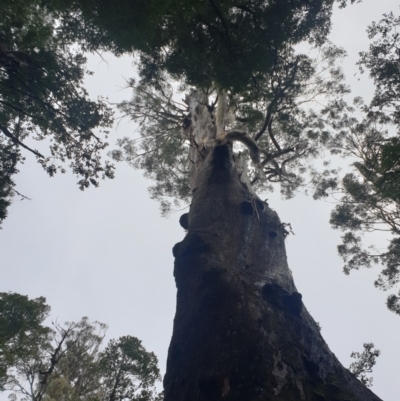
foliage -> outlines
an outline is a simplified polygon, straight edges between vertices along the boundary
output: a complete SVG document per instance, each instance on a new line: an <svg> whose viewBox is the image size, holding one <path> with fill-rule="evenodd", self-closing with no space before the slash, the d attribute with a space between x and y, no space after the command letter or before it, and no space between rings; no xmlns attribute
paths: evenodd
<svg viewBox="0 0 400 401"><path fill-rule="evenodd" d="M54 349L50 362L42 372L40 376L42 388L43 400L60 400L63 396L67 399L86 399L92 397L99 387L99 383L101 376L98 366L99 360L100 347L104 338L107 325L98 322L90 323L87 318L83 318L77 323L66 323L64 328L58 324L54 324L56 333L54 340Z"/></svg>
<svg viewBox="0 0 400 401"><path fill-rule="evenodd" d="M215 84L220 87L240 89L253 81L253 75L263 73L273 65L274 51L289 43L293 45L305 40L314 43L323 43L330 29L330 18L334 0L323 0L273 2L248 0L205 0L194 2L190 0L142 0L134 3L121 0L81 1L71 0L59 5L70 12L63 14L63 26L80 39L86 49L91 50L101 47L117 54L129 52L139 52L138 66L141 76L148 81L156 80L166 71L173 79L201 88ZM346 1L340 0L341 6L345 5Z"/></svg>
<svg viewBox="0 0 400 401"><path fill-rule="evenodd" d="M112 124L112 115L104 100L91 101L83 86L86 59L83 53L88 51L109 50L115 54L134 53L137 61L141 82L157 88L165 73L173 79L198 88L223 87L231 89L232 93L240 93L243 88L247 90L276 66L276 52L305 40L315 44L323 44L330 29L330 17L334 0L288 1L278 2L204 0L199 2L187 0L149 0L136 2L95 0L35 0L28 2L18 0L1 4L0 46L0 223L5 217L14 194L25 197L15 190L14 176L18 171L17 165L25 160L23 152L32 152L48 174L52 176L58 171L65 173L65 163L69 163L73 173L80 177L78 184L82 190L92 184L97 187L99 176L113 178L113 166L100 160L100 153L108 144L93 132L99 126L107 137L107 128ZM154 188L156 198L166 191L185 198L187 191L182 181L183 173L173 168L173 174L180 187L172 189L165 170L154 173L166 180L164 188ZM46 155L30 146L33 140L46 141L50 146L50 154ZM168 151L160 157L176 152L182 141L175 136ZM343 8L348 0L337 0ZM166 169L173 165L167 162Z"/></svg>
<svg viewBox="0 0 400 401"><path fill-rule="evenodd" d="M156 184L150 188L151 197L160 201L163 214L167 214L173 205L178 208L181 201L187 202L191 196L187 178L192 164L188 157L189 144L180 134L182 124L188 118L187 105L176 99L194 89L205 93L211 109L220 88L229 89L230 107L241 127L256 137L262 147L263 161L269 182L263 183L253 177L255 189L271 188L270 182L282 182L282 194L290 198L299 186L304 184L304 173L312 170L309 161L317 156L330 135L317 111L306 110L304 105L325 95L330 101L325 106L336 103L347 90L341 83L342 73L334 64L334 60L343 56L343 51L329 45L322 49L320 57L314 60L303 54L295 54L292 46L305 40L318 47L324 43L330 28L330 17L334 1L296 1L274 2L204 0L199 2L152 0L133 4L125 1L69 1L64 6L70 13L62 15L62 26L66 33L73 32L87 51L99 48L111 51L118 55L128 52L134 53L140 79L128 81L134 92L132 101L122 103L119 108L139 124L140 138L134 139L125 138L118 141L120 149L111 153L115 160L127 160L134 168L141 168ZM339 1L341 7L346 6L347 1Z"/></svg>
<svg viewBox="0 0 400 401"><path fill-rule="evenodd" d="M50 330L41 324L48 315L50 308L45 302L45 298L41 297L36 299L31 300L26 296L14 293L0 293L0 391L10 381L9 372L9 367L15 365L17 361L25 358L29 355L36 352L36 348L38 343L48 338Z"/></svg>
<svg viewBox="0 0 400 401"><path fill-rule="evenodd" d="M100 343L103 339L106 326L96 322L90 324L87 318L83 318L79 323L68 323L63 327L57 323L53 324L53 329L50 336L38 342L35 350L21 358L17 359L13 366L13 375L7 389L13 391L14 399L25 399L39 401L48 399L48 391L55 391L55 383L59 384L59 378L66 369L70 375L65 377L68 381L68 396L77 396L85 395L88 391L87 381L91 382L96 376L88 376L88 371L92 366L92 354L98 352ZM78 370L84 366L84 370Z"/></svg>
<svg viewBox="0 0 400 401"><path fill-rule="evenodd" d="M361 99L355 99L355 105L358 109L361 120L355 117L354 109L342 104L341 108L336 110L332 120L339 133L331 143L332 151L352 156L354 161L354 171L345 175L340 183L335 178L321 183L317 196L325 196L330 190L341 194L340 201L331 214L331 223L334 228L345 231L338 249L345 262L344 270L347 275L351 270L380 264L384 267L374 285L386 291L400 282L400 107L400 65L399 61L400 37L397 30L400 26L400 18L390 13L377 23L373 23L368 30L369 36L373 41L368 52L362 52L359 64L362 70L367 69L376 84L376 90L370 105L365 105ZM388 244L385 249L373 247L366 249L360 236L373 231L389 233ZM388 297L387 305L390 310L400 315L400 292L399 296L392 294Z"/></svg>
<svg viewBox="0 0 400 401"><path fill-rule="evenodd" d="M157 365L157 359L155 355L146 351L140 340L131 336L125 336L115 340L111 340L105 349L102 355L101 361L103 380L102 386L105 391L105 399L111 401L117 400L122 401L139 401L152 400L155 395L154 383L161 379Z"/></svg>
<svg viewBox="0 0 400 401"><path fill-rule="evenodd" d="M72 35L67 36L59 26L60 14L49 7L47 2L40 0L28 1L16 0L0 3L0 26L0 223L6 216L6 209L15 193L13 177L18 171L16 166L24 161L23 152L31 152L51 177L58 171L65 173L65 162L79 178L79 186L82 190L91 184L97 186L99 176L113 178L113 166L107 163L101 164L100 153L108 144L93 132L95 128L100 127L106 137L112 122L112 112L103 100L91 101L83 85L86 59ZM32 140L45 141L50 148L48 155L31 147Z"/></svg>
<svg viewBox="0 0 400 401"><path fill-rule="evenodd" d="M12 400L51 401L114 401L118 400L157 401L160 397L153 386L160 378L156 357L152 352L147 352L138 339L131 336L122 337L117 340L111 340L105 349L101 347L104 339L107 326L98 322L91 322L85 317L76 323L72 322L61 325L54 321L52 330L42 325L50 310L43 297L33 300L19 294L4 293L0 295L0 322L1 334L0 351L2 374L0 391L10 391Z"/></svg>
<svg viewBox="0 0 400 401"><path fill-rule="evenodd" d="M367 29L369 39L375 39L371 44L368 52L360 52L360 59L359 63L361 70L367 69L376 86L375 94L371 103L371 107L375 107L379 110L385 110L386 114L389 115L392 123L400 127L400 83L399 79L400 75L400 65L399 61L400 49L400 32L398 32L400 24L400 16L397 17L391 12L387 14L384 14L382 19L378 22L373 22ZM386 112L390 109L390 113Z"/></svg>
<svg viewBox="0 0 400 401"><path fill-rule="evenodd" d="M176 208L191 197L187 178L191 163L188 157L189 143L180 136L181 125L187 116L187 105L177 100L173 92L188 93L194 88L207 94L211 105L219 88L229 89L231 108L238 120L248 132L257 136L263 146L264 160L269 180L282 182L282 191L286 197L293 196L295 189L304 183L303 174L311 167L304 165L321 151L321 143L327 140L329 133L323 131L323 123L316 112L306 110L299 106L323 95L339 98L346 90L340 82L343 73L333 65L335 58L343 56L343 52L327 44L319 61L314 61L305 55L296 55L292 48L303 40L319 46L324 42L329 31L333 0L292 1L276 2L203 0L199 2L152 0L133 4L125 1L78 1L71 0L56 5L63 10L60 27L67 36L72 33L86 50L102 49L109 50L118 55L128 52L134 52L140 79L138 83L131 80L128 84L135 90L132 102L122 102L120 109L140 124L141 139L135 140L125 138L117 142L122 150L111 152L115 160L127 160L133 167L143 169L147 176L156 182L150 189L152 198L159 199L164 215L171 210L171 199ZM325 61L325 76L317 63ZM271 185L253 182L259 188ZM347 1L338 1L343 8ZM266 139L266 130L272 139Z"/></svg>
<svg viewBox="0 0 400 401"><path fill-rule="evenodd" d="M372 372L372 368L376 363L376 358L381 354L380 350L374 349L374 343L363 343L364 349L363 353L355 352L351 352L351 357L356 359L356 361L352 362L349 369L362 383L368 387L371 387L373 382L373 377L367 377L367 374Z"/></svg>
<svg viewBox="0 0 400 401"><path fill-rule="evenodd" d="M254 76L253 82L239 91L229 90L229 116L226 120L226 129L237 128L250 134L257 142L262 155L261 162L267 180L261 180L256 176L255 171L250 168L249 173L254 188L260 190L272 190L271 184L280 182L282 195L291 198L300 186L305 185L306 173L316 173L312 163L316 157L322 153L332 134L326 124L324 116L318 109L330 109L348 90L343 84L343 74L337 62L346 55L343 50L328 44L318 49L313 49L317 55L314 59L302 54L296 54L290 46L275 52L273 68L269 71ZM134 139L125 138L118 141L119 149L110 153L116 161L125 160L135 168L143 169L146 176L154 180L155 184L150 190L152 198L159 199L163 213L168 213L171 208L170 198L174 200L175 206L179 206L179 201L188 202L191 195L188 179L189 171L192 163L188 154L189 147L194 145L181 135L181 130L188 118L188 105L178 100L178 95L190 91L190 87L184 85L180 87L166 74L153 85L153 83L129 81L134 93L132 100L121 103L120 110L139 124L140 138ZM207 99L209 108L213 113L216 103L217 89L212 85L209 89L203 89ZM250 159L245 147L237 147L243 158ZM317 106L317 110L311 110L311 105Z"/></svg>

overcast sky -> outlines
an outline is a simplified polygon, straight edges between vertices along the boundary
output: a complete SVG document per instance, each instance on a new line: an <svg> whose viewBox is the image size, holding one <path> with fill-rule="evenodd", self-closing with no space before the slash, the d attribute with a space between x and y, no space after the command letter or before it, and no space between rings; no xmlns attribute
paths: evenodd
<svg viewBox="0 0 400 401"><path fill-rule="evenodd" d="M60 175L50 179L35 162L33 155L26 154L27 160L16 180L18 191L30 197L31 201L20 201L16 199L0 232L0 291L13 291L32 297L45 296L52 309L51 317L61 322L78 320L83 316L109 324L108 338L116 338L123 335L134 335L141 339L147 349L155 352L159 358L161 371L165 373L166 356L172 331L176 292L173 276L173 259L171 250L174 244L182 240L184 233L178 222L181 212L172 215L167 219L160 217L158 204L149 198L147 188L150 184L140 173L123 164L118 165L115 179L102 182L100 188L80 192L72 174ZM295 234L288 237L286 241L289 262L298 290L302 293L305 305L322 327L322 334L332 350L347 368L351 362L350 353L356 350L361 351L363 342L373 342L382 352L375 367L373 391L385 401L400 401L399 363L400 359L400 318L387 310L385 303L387 294L374 288L373 283L380 269L362 270L345 277L336 249L341 234L329 228L328 220L333 204L300 196L290 201L282 201L278 195L265 194L271 207L278 212L283 222L291 223ZM361 3L335 12L331 40L346 49L349 55L342 65L353 91L351 97L362 96L368 101L372 96L373 86L366 75L356 75L358 52L369 48L365 29L372 21L379 20L383 13L393 11L399 13L398 0L365 0ZM108 96L112 102L130 98L130 90L123 90L124 79L134 75L129 58L116 58L106 55L107 63L96 57L90 58L90 67L96 74L87 81L90 94ZM116 137L134 135L134 124L123 122L112 133L110 143L114 144ZM373 242L385 241L374 237Z"/></svg>

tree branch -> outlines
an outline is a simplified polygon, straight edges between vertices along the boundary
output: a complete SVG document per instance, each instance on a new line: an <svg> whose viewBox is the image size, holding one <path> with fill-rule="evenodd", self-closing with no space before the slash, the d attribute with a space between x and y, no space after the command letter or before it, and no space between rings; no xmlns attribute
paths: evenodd
<svg viewBox="0 0 400 401"><path fill-rule="evenodd" d="M279 152L281 149L277 141L272 132L272 117L271 117L268 124L268 133L273 143Z"/></svg>
<svg viewBox="0 0 400 401"><path fill-rule="evenodd" d="M275 97L268 106L267 108L267 112L265 120L263 125L259 131L254 137L254 138L256 141L263 135L270 123L272 123L272 113L273 109L278 102L277 98Z"/></svg>
<svg viewBox="0 0 400 401"><path fill-rule="evenodd" d="M281 169L275 159L283 155L291 152L295 150L295 147L290 147L271 154L260 148L260 152L267 156L266 157L261 163L261 166L265 166L268 162L274 164L275 168L271 170L271 174L267 177L268 181L271 177L278 175ZM259 177L255 177L251 182L252 185L258 181Z"/></svg>
<svg viewBox="0 0 400 401"><path fill-rule="evenodd" d="M13 192L22 198L21 200L27 199L28 200L32 200L32 199L22 194L13 188L13 190L12 188Z"/></svg>
<svg viewBox="0 0 400 401"><path fill-rule="evenodd" d="M16 111L25 115L32 118L33 119L37 119L42 121L46 121L42 118L40 118L36 116L34 116L26 112L21 108L6 101L0 100L0 104L1 103L11 108Z"/></svg>
<svg viewBox="0 0 400 401"><path fill-rule="evenodd" d="M44 158L44 156L38 152L30 148L26 145L23 143L16 137L5 127L1 125L0 124L0 129L4 134L6 136L14 142L15 144L20 146L26 149L36 155L37 157Z"/></svg>
<svg viewBox="0 0 400 401"><path fill-rule="evenodd" d="M257 133L254 137L255 140L257 141L264 133L268 126L269 122L271 119L271 114L268 106L268 109L264 123L260 130Z"/></svg>
<svg viewBox="0 0 400 401"><path fill-rule="evenodd" d="M226 36L228 40L229 47L229 51L230 51L231 45L231 41L227 26L225 21L220 11L215 4L213 0L209 0L209 1L222 23Z"/></svg>
<svg viewBox="0 0 400 401"><path fill-rule="evenodd" d="M274 153L269 153L262 149L259 150L267 157L260 163L263 165L265 165L278 157L279 157L287 153L289 153L295 150L295 147L289 147Z"/></svg>

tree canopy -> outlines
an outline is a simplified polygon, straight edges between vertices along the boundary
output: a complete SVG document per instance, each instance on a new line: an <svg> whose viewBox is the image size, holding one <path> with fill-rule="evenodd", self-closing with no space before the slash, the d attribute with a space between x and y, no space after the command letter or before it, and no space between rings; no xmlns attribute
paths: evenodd
<svg viewBox="0 0 400 401"><path fill-rule="evenodd" d="M100 44L118 54L138 51L140 55L139 68L141 76L149 80L155 79L164 71L168 72L173 78L198 87L207 87L214 85L241 90L251 82L256 75L270 69L274 63L274 51L289 43L294 44L306 40L315 43L323 42L330 29L330 20L333 0L292 1L278 2L204 0L199 2L174 0L168 1L153 0L131 3L123 1L112 2L106 1L71 2L65 7L77 10L64 20L70 30L81 32L80 38L86 43L88 50Z"/></svg>
<svg viewBox="0 0 400 401"><path fill-rule="evenodd" d="M291 45L276 52L274 66L271 70L259 75L252 83L238 91L228 91L229 108L225 122L226 129L239 129L248 133L256 142L261 154L261 164L266 177L262 180L250 165L248 171L253 188L260 190L273 190L272 184L280 182L282 194L288 198L292 197L298 188L307 184L307 174L317 175L314 159L323 153L334 134L326 123L331 108L337 104L348 90L343 81L343 74L337 62L345 55L344 51L329 43L317 50L315 59L300 53L296 54ZM156 88L146 82L130 82L134 94L132 100L121 103L120 110L139 124L140 139L124 138L117 141L120 149L110 152L115 160L127 160L133 167L143 169L146 175L156 182L151 189L151 196L161 202L162 212L169 213L172 200L177 206L181 200L188 202L191 195L188 178L192 162L187 151L193 145L189 137L182 136L181 130L188 116L188 105L177 96L178 87L164 78ZM218 96L215 87L211 87L203 92L209 109L215 111ZM237 149L248 164L250 157L247 147L239 146Z"/></svg>
<svg viewBox="0 0 400 401"><path fill-rule="evenodd" d="M48 174L52 176L58 171L65 173L67 163L79 179L78 185L82 190L91 184L97 186L99 177L113 177L113 166L107 162L101 163L100 153L108 145L104 140L112 123L112 113L104 100L91 101L83 85L86 59L84 53L107 49L115 54L134 53L142 82L158 89L166 75L181 83L199 88L217 87L230 89L235 94L265 85L265 72L271 72L277 65L277 52L303 41L316 44L324 43L330 28L330 18L334 0L290 1L281 2L229 1L210 0L194 3L190 1L166 1L154 0L131 3L124 1L80 1L36 0L31 2L15 1L2 4L0 11L4 17L0 25L0 145L1 149L0 188L0 221L6 217L8 207L14 194L22 195L15 188L14 177L27 152L32 152ZM50 152L39 151L32 146L32 140L46 141L50 148ZM340 6L345 7L347 0L339 0ZM104 133L94 132L97 127Z"/></svg>

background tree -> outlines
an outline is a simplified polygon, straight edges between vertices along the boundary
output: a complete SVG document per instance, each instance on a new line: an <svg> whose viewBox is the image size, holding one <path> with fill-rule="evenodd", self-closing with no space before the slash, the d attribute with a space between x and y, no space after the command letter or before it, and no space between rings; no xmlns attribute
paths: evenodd
<svg viewBox="0 0 400 401"><path fill-rule="evenodd" d="M152 353L147 352L141 343L137 338L130 336L125 336L115 340L111 340L102 354L101 359L102 373L103 375L102 386L104 393L104 400L111 401L136 401L152 400L157 398L157 393L154 387L154 383L161 379L157 364L157 357Z"/></svg>
<svg viewBox="0 0 400 401"><path fill-rule="evenodd" d="M52 364L46 371L40 372L41 376L41 382L46 381L46 386L43 392L43 399L47 400L54 399L54 400L61 399L89 399L94 395L100 386L99 354L107 326L98 322L90 323L87 318L83 318L79 323L66 323L64 328L57 324L56 329L59 339L56 339L56 347L50 362L55 362L54 369Z"/></svg>
<svg viewBox="0 0 400 401"><path fill-rule="evenodd" d="M15 190L13 177L18 171L18 164L25 160L24 154L32 153L51 177L58 171L64 173L66 163L79 178L79 186L81 190L92 184L97 187L99 177L113 177L113 168L108 162L102 163L99 155L107 145L103 138L107 137L108 129L112 124L112 113L104 100L91 101L83 85L86 59L72 33L67 37L59 27L60 15L55 3L38 0L28 2L18 0L1 3L0 8L2 18L0 25L0 223L6 216L6 211L13 195L19 193ZM39 151L32 147L32 140L45 141L49 147L49 152ZM95 132L95 128L100 128L100 134Z"/></svg>
<svg viewBox="0 0 400 401"><path fill-rule="evenodd" d="M65 328L55 322L52 335L37 343L35 352L27 354L24 358L19 358L14 365L14 373L10 384L7 389L13 391L15 400L20 397L35 401L46 399L48 389L55 391L55 386L60 393L67 391L67 396L78 397L87 393L97 375L87 377L88 371L92 365L93 354L99 351L99 347L103 339L106 326L98 322L90 323L87 318L83 318L79 323L66 323ZM68 382L63 387L58 375L63 371L68 365L68 376L63 376Z"/></svg>
<svg viewBox="0 0 400 401"><path fill-rule="evenodd" d="M42 324L50 309L43 298L32 300L18 294L2 293L0 307L1 340L0 347L2 367L2 382L1 392L8 391L12 400L51 401L98 401L133 400L147 401L156 400L159 396L154 386L160 378L156 357L152 352L147 352L138 339L131 336L125 336L117 340L111 340L105 350L101 349L107 326L98 322L89 322L88 318L83 318L77 323L71 322L63 325L54 322L52 330Z"/></svg>
<svg viewBox="0 0 400 401"><path fill-rule="evenodd" d="M10 373L10 368L33 353L37 352L37 347L38 343L47 340L51 330L43 325L43 322L49 314L50 308L45 302L45 298L41 297L36 299L31 300L26 296L14 293L0 293L0 390L2 391L11 380Z"/></svg>
<svg viewBox="0 0 400 401"><path fill-rule="evenodd" d="M317 196L326 195L328 190L341 194L340 201L333 211L330 221L333 227L345 231L342 238L343 242L337 249L345 262L344 271L348 275L351 270L380 264L384 267L374 285L386 291L397 285L400 279L400 135L400 38L398 30L400 26L400 18L389 12L380 22L371 24L368 30L369 38L374 39L368 52L361 52L359 64L361 71L367 69L376 86L376 90L370 105L365 105L361 99L355 99L355 105L363 119L357 118L354 108L343 105L332 114L334 123L339 132L332 143L332 150L354 158L353 172L346 174L340 183L335 179L327 179L321 182L320 191ZM390 234L387 246L378 248L373 246L368 249L363 244L361 236L369 232L385 232ZM400 314L400 296L391 293L387 300L387 307L396 314Z"/></svg>

